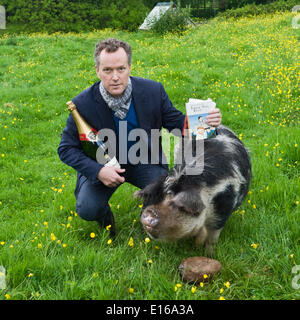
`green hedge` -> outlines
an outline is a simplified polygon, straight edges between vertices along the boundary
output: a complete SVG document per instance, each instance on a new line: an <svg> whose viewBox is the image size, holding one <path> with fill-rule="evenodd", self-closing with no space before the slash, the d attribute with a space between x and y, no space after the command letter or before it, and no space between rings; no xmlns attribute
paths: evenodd
<svg viewBox="0 0 300 320"><path fill-rule="evenodd" d="M249 4L241 8L227 10L223 12L218 14L219 17L228 18L232 17L236 18L244 16L253 16L255 15L273 13L279 11L291 11L293 7L299 3L299 0L281 0L279 1L273 2L269 4L259 4L257 5L253 4Z"/></svg>
<svg viewBox="0 0 300 320"><path fill-rule="evenodd" d="M7 25L11 24L18 25L21 30L25 32L46 31L50 33L58 31L63 31L65 32L72 31L76 32L107 28L118 29L122 29L132 31L136 30L143 21L149 11L145 5L139 0L89 0L85 1L51 0L0 0L0 4L5 6L7 14Z"/></svg>

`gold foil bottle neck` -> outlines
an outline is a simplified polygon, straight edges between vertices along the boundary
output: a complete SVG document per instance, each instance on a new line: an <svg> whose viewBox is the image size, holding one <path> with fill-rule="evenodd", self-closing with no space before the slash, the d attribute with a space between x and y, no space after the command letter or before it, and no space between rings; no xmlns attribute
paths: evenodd
<svg viewBox="0 0 300 320"><path fill-rule="evenodd" d="M76 109L76 108L75 104L71 101L69 101L66 103L68 107L68 109L70 112Z"/></svg>

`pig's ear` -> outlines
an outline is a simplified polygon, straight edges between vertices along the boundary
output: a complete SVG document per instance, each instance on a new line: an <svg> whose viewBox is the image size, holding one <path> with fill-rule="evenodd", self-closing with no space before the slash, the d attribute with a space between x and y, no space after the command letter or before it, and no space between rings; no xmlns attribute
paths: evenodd
<svg viewBox="0 0 300 320"><path fill-rule="evenodd" d="M184 211L191 215L196 216L200 214L203 210L205 206L202 201L198 192L193 191L189 190L190 191L186 191L178 193L171 201L172 204L176 206L179 210Z"/></svg>
<svg viewBox="0 0 300 320"><path fill-rule="evenodd" d="M160 202L163 200L164 196L163 181L165 180L165 176L163 176L153 183L150 184L143 189L135 192L134 195L135 198L142 198L146 207L146 205L155 204Z"/></svg>

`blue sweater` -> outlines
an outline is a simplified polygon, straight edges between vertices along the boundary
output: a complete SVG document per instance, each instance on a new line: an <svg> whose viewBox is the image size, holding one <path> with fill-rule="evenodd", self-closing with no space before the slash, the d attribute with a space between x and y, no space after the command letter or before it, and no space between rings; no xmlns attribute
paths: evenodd
<svg viewBox="0 0 300 320"><path fill-rule="evenodd" d="M133 99L132 98L130 106L125 118L124 119L120 119L114 115L113 116L113 117L116 127L117 140L121 142L119 148L120 152L119 153L119 158L126 160L127 160L129 164L128 154L128 150L129 152L131 146L136 142L134 141L128 141L128 137L130 133L133 129L137 129L139 127L137 117L135 110ZM127 131L123 134L124 128L126 128L127 126ZM121 138L120 135L120 123L121 125Z"/></svg>

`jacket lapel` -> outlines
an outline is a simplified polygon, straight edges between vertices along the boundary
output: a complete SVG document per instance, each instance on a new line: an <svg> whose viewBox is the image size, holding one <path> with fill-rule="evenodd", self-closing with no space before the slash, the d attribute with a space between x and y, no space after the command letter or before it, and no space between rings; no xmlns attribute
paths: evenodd
<svg viewBox="0 0 300 320"><path fill-rule="evenodd" d="M139 125L139 127L146 130L146 131L150 129L150 116L152 115L147 115L150 111L147 105L147 102L142 87L138 85L136 79L131 77L132 83L132 94L136 113Z"/></svg>

